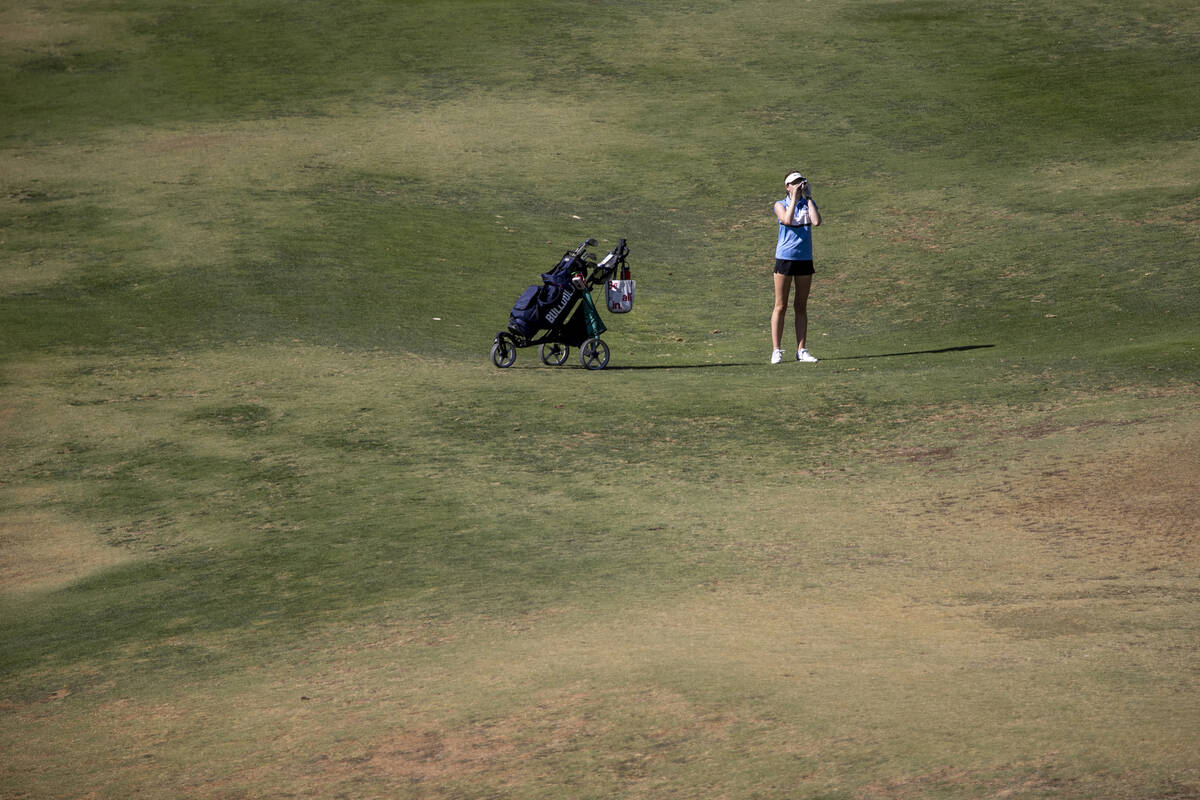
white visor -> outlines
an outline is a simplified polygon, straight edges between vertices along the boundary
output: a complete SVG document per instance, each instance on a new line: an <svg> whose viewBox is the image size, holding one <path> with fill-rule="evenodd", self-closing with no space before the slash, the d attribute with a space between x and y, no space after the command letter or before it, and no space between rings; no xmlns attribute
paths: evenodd
<svg viewBox="0 0 1200 800"><path fill-rule="evenodd" d="M803 175L798 172L791 172L785 180L785 186L796 182L803 179Z"/></svg>

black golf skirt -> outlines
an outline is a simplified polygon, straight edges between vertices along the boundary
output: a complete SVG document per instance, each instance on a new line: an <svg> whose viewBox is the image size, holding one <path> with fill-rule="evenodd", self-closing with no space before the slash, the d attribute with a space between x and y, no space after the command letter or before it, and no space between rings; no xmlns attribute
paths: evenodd
<svg viewBox="0 0 1200 800"><path fill-rule="evenodd" d="M800 260L776 259L775 264L774 273L789 276L802 276L813 275L815 272L813 260Z"/></svg>

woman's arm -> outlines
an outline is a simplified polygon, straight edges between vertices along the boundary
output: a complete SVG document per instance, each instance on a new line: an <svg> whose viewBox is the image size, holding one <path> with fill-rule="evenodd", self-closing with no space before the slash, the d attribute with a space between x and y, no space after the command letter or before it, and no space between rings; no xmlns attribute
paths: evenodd
<svg viewBox="0 0 1200 800"><path fill-rule="evenodd" d="M774 209L778 219L782 224L790 226L793 225L794 215L796 204L798 200L798 192L797 187L787 186L788 198L786 204L782 201L777 201L774 206Z"/></svg>
<svg viewBox="0 0 1200 800"><path fill-rule="evenodd" d="M789 186L789 198L786 204L782 201L777 201L774 206L775 213L782 224L789 226L793 225L796 204L800 199L800 191L791 191ZM810 224L814 227L821 225L821 216L815 203L809 198L802 199L807 205L808 216Z"/></svg>

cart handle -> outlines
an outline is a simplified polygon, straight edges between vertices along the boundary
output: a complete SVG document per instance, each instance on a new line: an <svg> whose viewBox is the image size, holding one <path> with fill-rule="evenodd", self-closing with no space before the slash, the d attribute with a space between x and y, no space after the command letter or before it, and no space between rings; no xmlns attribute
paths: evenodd
<svg viewBox="0 0 1200 800"><path fill-rule="evenodd" d="M624 264L629 252L625 239L619 239L618 244L596 265L587 280L588 288L607 279L612 275Z"/></svg>

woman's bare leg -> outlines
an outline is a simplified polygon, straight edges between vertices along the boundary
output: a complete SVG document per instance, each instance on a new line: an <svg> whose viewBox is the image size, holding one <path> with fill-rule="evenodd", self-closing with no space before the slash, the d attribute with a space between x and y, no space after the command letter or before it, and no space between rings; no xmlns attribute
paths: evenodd
<svg viewBox="0 0 1200 800"><path fill-rule="evenodd" d="M786 314L790 289L792 280L791 276L774 273L775 301L771 319L771 325L773 348L777 350L781 349L784 322Z"/></svg>
<svg viewBox="0 0 1200 800"><path fill-rule="evenodd" d="M811 288L812 280L812 275L795 277L795 287L794 310L795 316L794 320L798 351L806 348L807 329L808 325L807 303ZM782 333L782 319L780 329L780 340ZM786 306L786 295L783 302Z"/></svg>

